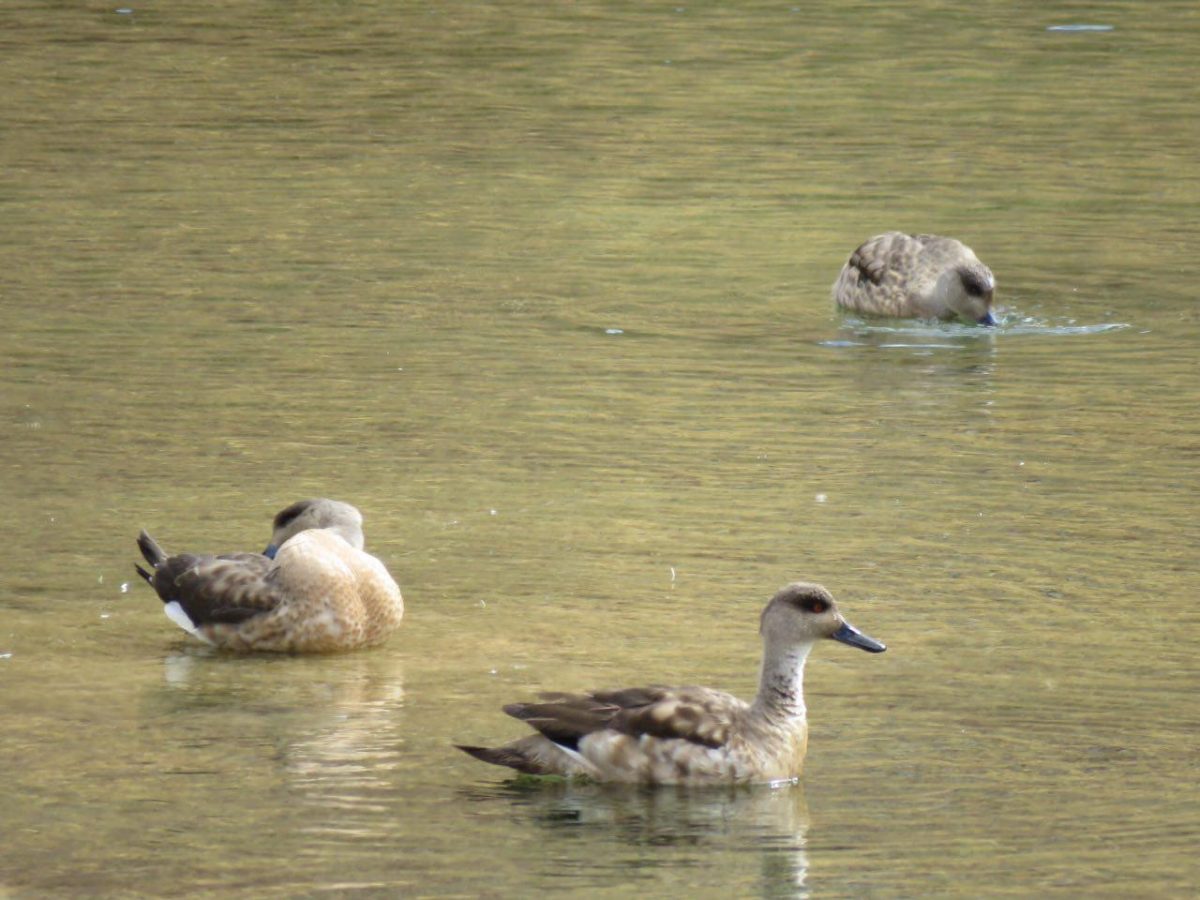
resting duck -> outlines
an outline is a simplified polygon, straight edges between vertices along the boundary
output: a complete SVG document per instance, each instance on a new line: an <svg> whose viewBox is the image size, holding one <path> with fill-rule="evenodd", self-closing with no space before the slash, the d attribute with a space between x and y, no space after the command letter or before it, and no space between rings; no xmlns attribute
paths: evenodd
<svg viewBox="0 0 1200 900"><path fill-rule="evenodd" d="M833 287L834 299L839 306L864 315L948 319L959 318L967 322L988 325L997 324L992 309L995 280L992 271L979 260L971 249L956 239L927 234L911 235L900 232L889 232L871 238L856 249L842 269Z"/></svg>
<svg viewBox="0 0 1200 900"><path fill-rule="evenodd" d="M151 571L134 566L162 598L167 616L185 630L208 643L224 649L242 651L329 652L378 644L399 626L404 611L400 589L379 560L363 551L362 515L350 504L327 499L297 501L275 515L271 543L263 553L238 553L218 556L183 553L171 557L143 530L137 543Z"/></svg>
<svg viewBox="0 0 1200 900"><path fill-rule="evenodd" d="M545 693L541 702L505 705L504 712L525 722L539 732L500 747L456 746L478 759L534 775L586 776L594 780L651 784L747 783L792 780L800 776L807 745L807 722L802 687L805 660L817 640L829 638L875 653L885 651L885 645L856 630L842 616L827 589L812 583L793 583L778 591L762 612L760 626L764 650L758 694L751 704L719 690L701 687L649 687L575 694Z"/></svg>

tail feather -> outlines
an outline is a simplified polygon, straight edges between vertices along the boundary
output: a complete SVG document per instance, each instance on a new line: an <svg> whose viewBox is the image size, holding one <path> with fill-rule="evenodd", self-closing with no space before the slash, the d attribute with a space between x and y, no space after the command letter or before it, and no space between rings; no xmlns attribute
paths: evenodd
<svg viewBox="0 0 1200 900"><path fill-rule="evenodd" d="M146 531L142 530L137 539L137 544L146 562L155 570L167 560L167 554Z"/></svg>
<svg viewBox="0 0 1200 900"><path fill-rule="evenodd" d="M454 744L456 748L481 761L496 765L509 767L527 774L539 775L552 774L559 774L554 770L549 768L512 747L485 747Z"/></svg>
<svg viewBox="0 0 1200 900"><path fill-rule="evenodd" d="M137 539L137 544L142 555L150 567L150 571L135 563L135 568L140 577L154 587L154 572L167 561L167 554L146 531L142 530Z"/></svg>
<svg viewBox="0 0 1200 900"><path fill-rule="evenodd" d="M523 773L533 775L583 776L596 778L598 770L577 751L557 745L540 734L531 734L498 747L483 747L467 745L454 745L459 749L484 762L514 769Z"/></svg>

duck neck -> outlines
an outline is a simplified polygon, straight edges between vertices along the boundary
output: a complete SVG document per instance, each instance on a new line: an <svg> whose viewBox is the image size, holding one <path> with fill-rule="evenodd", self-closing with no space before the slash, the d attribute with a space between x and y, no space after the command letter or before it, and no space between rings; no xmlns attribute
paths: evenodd
<svg viewBox="0 0 1200 900"><path fill-rule="evenodd" d="M793 645L783 647L766 646L762 664L759 687L753 706L757 713L770 720L805 720L806 714L803 692L803 678L805 663L811 649L811 644Z"/></svg>
<svg viewBox="0 0 1200 900"><path fill-rule="evenodd" d="M358 525L351 523L328 526L326 530L330 531L344 539L350 546L358 550L363 550L364 546L364 539L362 529Z"/></svg>

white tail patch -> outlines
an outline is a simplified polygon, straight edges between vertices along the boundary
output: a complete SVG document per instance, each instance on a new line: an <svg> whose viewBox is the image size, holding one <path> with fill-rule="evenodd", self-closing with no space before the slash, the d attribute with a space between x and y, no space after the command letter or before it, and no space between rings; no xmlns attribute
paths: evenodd
<svg viewBox="0 0 1200 900"><path fill-rule="evenodd" d="M598 779L602 776L599 769L596 765L586 758L577 750L556 742L550 741L554 746L565 754L578 764L592 777Z"/></svg>
<svg viewBox="0 0 1200 900"><path fill-rule="evenodd" d="M199 632L195 625L187 615L179 602L172 601L164 604L164 612L168 618L184 630L207 643L212 643L209 639Z"/></svg>

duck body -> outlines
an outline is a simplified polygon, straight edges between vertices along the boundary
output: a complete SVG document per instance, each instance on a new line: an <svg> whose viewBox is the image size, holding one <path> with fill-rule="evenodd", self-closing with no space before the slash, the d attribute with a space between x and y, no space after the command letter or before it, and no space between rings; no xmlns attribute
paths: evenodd
<svg viewBox="0 0 1200 900"><path fill-rule="evenodd" d="M994 325L996 321L992 311L995 286L994 275L967 246L956 239L927 234L914 235L893 231L872 237L857 248L842 268L833 286L833 295L838 307L865 315L948 320L958 318L971 323Z"/></svg>
<svg viewBox="0 0 1200 900"><path fill-rule="evenodd" d="M336 501L318 500L295 503L276 516L276 526L268 552L213 555L187 553L170 556L143 530L137 543L151 571L136 567L163 600L166 615L188 632L214 646L235 651L330 652L380 644L402 622L403 602L399 587L379 560L362 550L361 515L353 507Z"/></svg>
<svg viewBox="0 0 1200 900"><path fill-rule="evenodd" d="M598 781L652 784L691 783L734 783L789 780L800 775L807 744L807 723L803 715L784 718L776 728L762 718L751 704L727 693L697 686L640 688L579 694L543 694L541 703L510 704L503 709L511 716L525 721L540 731L503 748L462 748L479 759L510 766L528 774L584 776Z"/></svg>
<svg viewBox="0 0 1200 900"><path fill-rule="evenodd" d="M832 597L819 585L795 583L776 593L761 617L764 653L758 693L750 703L722 691L703 687L650 687L576 694L544 693L540 702L509 704L503 711L533 727L538 732L499 747L459 746L477 759L536 775L584 776L600 781L651 784L702 784L770 782L799 778L807 748L808 727L802 685L805 660L817 639L829 637L878 653L886 647L848 625L837 611Z"/></svg>

